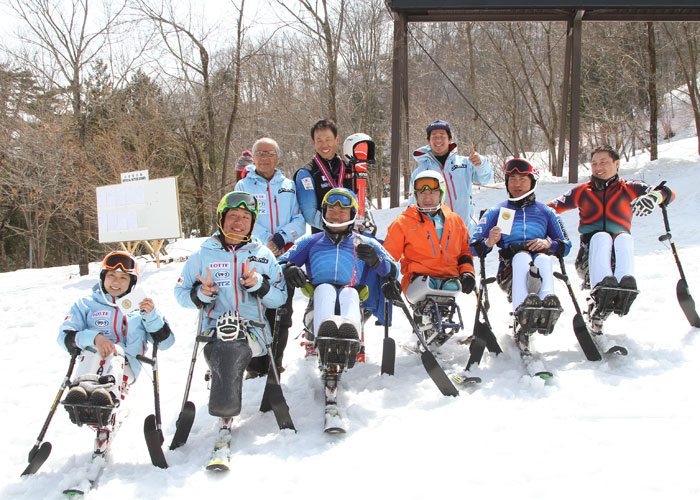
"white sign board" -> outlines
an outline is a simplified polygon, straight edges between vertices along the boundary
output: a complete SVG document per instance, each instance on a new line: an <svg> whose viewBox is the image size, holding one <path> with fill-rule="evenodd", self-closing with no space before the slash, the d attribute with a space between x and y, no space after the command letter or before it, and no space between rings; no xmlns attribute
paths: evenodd
<svg viewBox="0 0 700 500"><path fill-rule="evenodd" d="M123 183L127 182L136 181L149 180L149 170L141 170L139 171L121 173L121 182Z"/></svg>
<svg viewBox="0 0 700 500"><path fill-rule="evenodd" d="M179 238L181 234L180 211L176 176L153 180L129 182L121 184L96 187L99 239L100 243L152 240L172 238Z"/></svg>

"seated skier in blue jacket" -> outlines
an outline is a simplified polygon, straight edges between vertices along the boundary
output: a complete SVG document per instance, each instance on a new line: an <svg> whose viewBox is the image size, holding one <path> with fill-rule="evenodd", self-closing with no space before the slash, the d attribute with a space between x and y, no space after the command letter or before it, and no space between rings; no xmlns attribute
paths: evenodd
<svg viewBox="0 0 700 500"><path fill-rule="evenodd" d="M101 263L100 280L92 289L91 295L77 301L72 307L59 329L58 343L72 354L78 354L78 363L72 385L64 401L74 423L83 423L99 427L99 421L103 423L103 430L111 431L115 422L115 414L110 408L117 408L124 399L130 386L137 379L142 366L135 356L145 354L148 342L158 342L161 349L168 349L175 341L167 322L157 310L152 298L145 298L140 302L138 310L124 313L116 301L133 291L139 275L137 263L131 255L125 252L116 251L108 254ZM71 405L79 408L78 421ZM97 412L91 411L91 406L103 408ZM100 445L108 446L108 438ZM99 420L97 413L102 414Z"/></svg>
<svg viewBox="0 0 700 500"><path fill-rule="evenodd" d="M321 208L324 231L299 239L295 245L279 258L280 264L285 265L284 274L288 285L300 288L307 286L307 278L313 288L313 340L317 342L318 337L358 340L347 344L348 352L340 351L326 361L322 348L320 354L321 365L329 363L343 365L346 355L348 360L346 368L352 368L360 346L358 333L361 329L362 317L360 303L373 312L383 322L383 297L381 293L382 278L387 276L396 277L398 268L394 260L377 240L352 232L359 204L353 192L345 188L333 188L324 196Z"/></svg>
<svg viewBox="0 0 700 500"><path fill-rule="evenodd" d="M516 319L515 333L519 348L527 348L527 341L534 325L525 325L528 318L520 314L520 310L543 307L561 311L561 304L554 292L552 262L551 255L566 255L570 251L571 243L560 219L551 208L535 200L535 192L540 172L526 160L515 158L506 162L504 169L508 199L489 209L481 218L471 239L471 244L478 256L484 256L498 245L500 261L497 279L502 289L509 293ZM503 211L502 220L512 217L512 227L506 235L497 224ZM559 314L555 313L551 322L543 333L550 333Z"/></svg>

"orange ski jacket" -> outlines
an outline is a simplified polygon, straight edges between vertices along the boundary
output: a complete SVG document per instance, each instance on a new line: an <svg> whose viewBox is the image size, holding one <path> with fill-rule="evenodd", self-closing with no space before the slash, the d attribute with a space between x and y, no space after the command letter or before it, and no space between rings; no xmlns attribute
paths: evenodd
<svg viewBox="0 0 700 500"><path fill-rule="evenodd" d="M436 277L456 277L465 272L474 274L473 262L469 246L469 235L465 222L444 203L441 209L445 219L441 240L439 240L434 223L429 217L419 212L416 205L411 205L389 225L384 246L394 259L401 263L402 287L405 292L414 275L418 274Z"/></svg>

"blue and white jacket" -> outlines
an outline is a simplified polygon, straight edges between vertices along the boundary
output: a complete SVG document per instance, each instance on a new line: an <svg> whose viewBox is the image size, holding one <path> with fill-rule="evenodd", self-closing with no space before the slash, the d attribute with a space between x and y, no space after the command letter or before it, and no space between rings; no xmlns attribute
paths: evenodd
<svg viewBox="0 0 700 500"><path fill-rule="evenodd" d="M202 331L216 327L217 318L226 311L236 310L243 319L260 321L256 298L252 293L260 288L263 283L262 275L267 277L269 284L269 291L260 299L264 308L277 308L284 304L287 298L286 284L283 278L281 268L271 251L257 237L252 236L251 241L237 248L222 244L219 232L203 242L200 248L191 255L185 265L174 289L176 300L182 307L197 308L198 302L204 304ZM198 274L206 279L207 267L219 290L217 297L208 297L202 293ZM249 269L255 268L258 279L257 284L249 289L242 286L239 281L245 262L249 260ZM261 356L267 353L264 339L259 328L249 325L249 330L253 331L262 348ZM271 331L266 321L267 342L271 341Z"/></svg>
<svg viewBox="0 0 700 500"><path fill-rule="evenodd" d="M472 184L477 183L483 185L493 183L493 171L486 158L481 156L482 164L478 167L474 166L466 157L457 154L457 147L456 143L451 143L449 152L444 166L435 158L429 145L419 148L413 152L413 158L418 162L418 166L411 175L409 205L415 203L412 191L412 187L417 174L425 170L435 171L441 173L445 180L447 193L443 202L447 204L453 212L457 213L463 220L467 226L470 235L473 234L476 223L474 215L474 206L472 198Z"/></svg>
<svg viewBox="0 0 700 500"><path fill-rule="evenodd" d="M300 267L304 266L310 283L316 285L327 283L339 286L349 286L362 287L367 285L369 293L368 299L363 302L363 306L374 313L383 325L384 317L384 299L381 289L382 277L390 274L396 278L398 277L398 266L393 258L377 240L357 233L353 233L345 238L337 245L330 239L324 231L300 239L284 254L279 259L280 263L290 262ZM356 255L354 240L359 237L362 243L370 244L376 249L379 256L380 262L376 269L372 268Z"/></svg>
<svg viewBox="0 0 700 500"><path fill-rule="evenodd" d="M478 242L479 239L487 240L490 230L497 224L501 206L515 210L513 225L510 234L502 234L496 245L502 249L507 248L512 244L516 244L537 238L548 239L552 241L549 253L554 254L558 251L560 243L555 240L561 240L565 246L564 255L568 255L571 248L571 243L562 221L553 209L540 202L535 202L523 207L517 206L506 200L489 209L480 220L471 238L470 244L475 249L477 254L486 254L492 249L485 245L483 241Z"/></svg>
<svg viewBox="0 0 700 500"><path fill-rule="evenodd" d="M235 185L235 190L248 192L257 199L259 211L253 234L260 239L265 246L271 237L280 250L306 233L306 222L300 210L296 193L296 186L294 182L284 176L280 170L276 169L274 176L269 181L257 173L253 165L248 170L248 174Z"/></svg>
<svg viewBox="0 0 700 500"><path fill-rule="evenodd" d="M93 286L91 295L75 302L60 327L57 340L60 346L66 349L65 343L66 331L76 331L75 344L82 349L95 346L94 340L97 335L101 334L124 349L127 359L136 380L142 367L136 356L146 354L147 342L153 342L150 333L155 333L165 326L166 321L155 307L150 313L141 313L125 316L118 307L115 298L101 290L101 284L97 283ZM159 349L168 349L174 342L174 336L172 332L165 340L159 343Z"/></svg>

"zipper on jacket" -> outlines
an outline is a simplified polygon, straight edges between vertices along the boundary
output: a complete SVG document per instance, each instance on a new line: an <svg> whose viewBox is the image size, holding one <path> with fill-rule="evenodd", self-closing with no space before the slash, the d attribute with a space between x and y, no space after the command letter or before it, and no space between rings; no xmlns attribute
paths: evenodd
<svg viewBox="0 0 700 500"><path fill-rule="evenodd" d="M437 255L434 243L431 235L429 231L428 234L428 240L430 241L432 249L433 249L434 256L438 256Z"/></svg>
<svg viewBox="0 0 700 500"><path fill-rule="evenodd" d="M268 181L267 184L268 203L268 207L270 218L270 231L274 236L274 223L272 209L272 197L270 191L270 181ZM276 203L276 197L275 199L275 205Z"/></svg>

